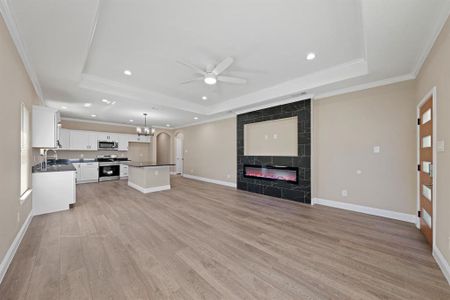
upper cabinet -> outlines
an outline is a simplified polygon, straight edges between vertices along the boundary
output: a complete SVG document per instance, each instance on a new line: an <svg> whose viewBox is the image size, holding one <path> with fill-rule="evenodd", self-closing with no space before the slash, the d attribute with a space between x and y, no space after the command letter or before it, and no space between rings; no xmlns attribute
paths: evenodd
<svg viewBox="0 0 450 300"><path fill-rule="evenodd" d="M128 151L128 147L130 142L148 143L152 141L150 136L140 136L133 134L129 134L109 133L67 129L63 128L59 128L58 133L58 146L59 150L95 151L98 150L98 141L113 141L118 142L118 151Z"/></svg>
<svg viewBox="0 0 450 300"><path fill-rule="evenodd" d="M58 139L59 143L58 143L60 151L61 150L70 150L70 130L62 128L60 128L59 131L59 137Z"/></svg>
<svg viewBox="0 0 450 300"><path fill-rule="evenodd" d="M58 148L58 144L59 130L58 124L60 120L59 112L55 109L47 107L41 106L33 106L32 113L32 147L39 148Z"/></svg>
<svg viewBox="0 0 450 300"><path fill-rule="evenodd" d="M97 150L97 136L95 132L83 131L74 130L70 130L70 150Z"/></svg>
<svg viewBox="0 0 450 300"><path fill-rule="evenodd" d="M97 132L97 139L100 141L112 141L119 142L119 134L111 133L101 132Z"/></svg>

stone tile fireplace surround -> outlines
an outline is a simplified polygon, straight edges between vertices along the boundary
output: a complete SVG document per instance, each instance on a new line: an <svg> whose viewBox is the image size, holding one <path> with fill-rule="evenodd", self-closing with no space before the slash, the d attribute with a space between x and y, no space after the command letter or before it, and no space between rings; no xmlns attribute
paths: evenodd
<svg viewBox="0 0 450 300"><path fill-rule="evenodd" d="M260 110L238 115L237 120L237 188L243 190L291 200L309 204L311 203L311 99L296 102ZM298 156L244 156L244 124L294 117L298 117ZM248 176L244 176L244 166L250 166L266 167L281 166L292 168L298 168L298 174L297 183L281 179L274 180L270 180Z"/></svg>

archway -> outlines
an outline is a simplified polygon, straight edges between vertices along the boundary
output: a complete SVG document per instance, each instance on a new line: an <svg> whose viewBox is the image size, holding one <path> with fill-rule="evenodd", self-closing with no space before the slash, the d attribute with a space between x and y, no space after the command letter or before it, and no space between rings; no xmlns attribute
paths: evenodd
<svg viewBox="0 0 450 300"><path fill-rule="evenodd" d="M171 162L170 155L171 151L171 146L170 135L164 132L157 134L156 141L156 160L158 164L167 164Z"/></svg>

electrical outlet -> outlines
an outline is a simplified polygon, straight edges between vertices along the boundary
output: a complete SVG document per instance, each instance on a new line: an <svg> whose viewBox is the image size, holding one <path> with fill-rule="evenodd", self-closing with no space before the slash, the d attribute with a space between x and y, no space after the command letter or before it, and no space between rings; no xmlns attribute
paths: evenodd
<svg viewBox="0 0 450 300"><path fill-rule="evenodd" d="M273 134L273 139L275 139L275 141L278 137L278 135L277 134Z"/></svg>
<svg viewBox="0 0 450 300"><path fill-rule="evenodd" d="M342 197L347 197L348 195L348 191L346 190L342 190L341 193Z"/></svg>
<svg viewBox="0 0 450 300"><path fill-rule="evenodd" d="M80 154L80 158L84 158L84 154Z"/></svg>
<svg viewBox="0 0 450 300"><path fill-rule="evenodd" d="M362 170L357 170L356 173L357 175L361 175L362 174Z"/></svg>
<svg viewBox="0 0 450 300"><path fill-rule="evenodd" d="M229 174L227 174L227 178L230 179L231 177L231 175Z"/></svg>
<svg viewBox="0 0 450 300"><path fill-rule="evenodd" d="M373 149L373 153L375 154L379 154L381 151L381 147L379 146L374 146Z"/></svg>
<svg viewBox="0 0 450 300"><path fill-rule="evenodd" d="M155 170L154 173L154 175L159 175L159 171L157 170Z"/></svg>
<svg viewBox="0 0 450 300"><path fill-rule="evenodd" d="M267 134L264 136L265 141L266 140L268 140L268 138L269 138Z"/></svg>
<svg viewBox="0 0 450 300"><path fill-rule="evenodd" d="M445 141L441 140L442 141L437 141L437 152L444 152L445 150Z"/></svg>

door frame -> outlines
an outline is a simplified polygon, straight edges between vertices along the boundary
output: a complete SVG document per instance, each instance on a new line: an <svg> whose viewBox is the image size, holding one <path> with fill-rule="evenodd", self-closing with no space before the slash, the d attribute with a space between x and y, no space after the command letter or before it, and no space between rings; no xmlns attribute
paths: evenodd
<svg viewBox="0 0 450 300"><path fill-rule="evenodd" d="M177 133L175 136L175 173L178 174L183 175L184 173L184 135L181 133ZM181 146L180 152L182 157L180 158L182 159L181 164L181 171L182 172L178 173L178 163L177 156L179 144L180 142Z"/></svg>
<svg viewBox="0 0 450 300"><path fill-rule="evenodd" d="M435 85L422 99L418 104L416 108L417 119L421 118L420 111L420 107L432 96L432 117L433 135L432 139L433 153L433 160L432 162L433 166L432 173L433 171L432 185L433 183L432 192L432 204L433 208L432 231L432 236L433 240L432 245L432 250L434 250L436 246L436 225L437 207L436 203L437 195L436 191L437 191L437 127L437 89ZM416 146L417 156L417 165L420 165L420 149L421 145L420 134L420 126L418 123L416 129L417 142ZM420 190L420 173L421 172L417 171L417 180L416 184L417 194L417 211L420 211L420 198L421 194ZM417 219L416 226L420 230L420 218Z"/></svg>

